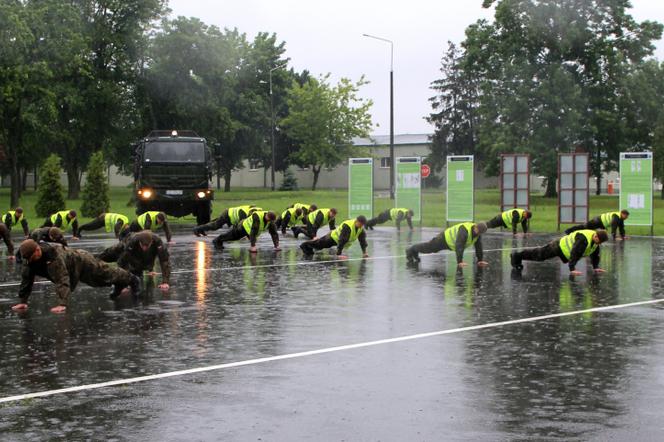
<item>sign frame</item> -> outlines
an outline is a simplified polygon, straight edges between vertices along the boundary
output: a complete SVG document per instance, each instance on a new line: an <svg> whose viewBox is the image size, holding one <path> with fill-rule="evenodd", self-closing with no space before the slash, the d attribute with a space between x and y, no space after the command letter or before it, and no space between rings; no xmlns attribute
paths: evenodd
<svg viewBox="0 0 664 442"><path fill-rule="evenodd" d="M413 221L418 222L422 225L422 181L423 179L421 175L422 157L416 156L411 156L409 157L399 157L395 158L395 162L396 166L395 171L395 194L394 207L396 208L401 206L399 202L399 190L400 174L399 165L404 164L417 164L417 175L419 182L419 187L418 207L406 207L415 211L415 215L413 217ZM411 174L416 175L412 171Z"/></svg>
<svg viewBox="0 0 664 442"><path fill-rule="evenodd" d="M626 209L631 211L640 209L631 209L623 204L627 202L623 198L624 179L623 176L623 161L628 161L636 159L645 159L650 161L650 176L649 180L650 184L649 188L650 196L649 200L650 202L650 224L635 224L628 219L626 224L632 226L643 226L651 228L651 235L653 234L654 222L654 192L653 188L654 170L654 158L652 152L621 152L619 159L620 192L619 195L619 210Z"/></svg>
<svg viewBox="0 0 664 442"><path fill-rule="evenodd" d="M446 162L446 223L449 227L449 222L459 222L474 221L475 210L474 203L475 179L475 168L474 155L448 155ZM461 162L470 162L470 169L472 173L472 178L471 182L472 188L470 193L471 199L471 210L470 219L450 219L450 201L449 194L451 177L450 172L450 163Z"/></svg>
<svg viewBox="0 0 664 442"><path fill-rule="evenodd" d="M348 158L348 213L349 219L351 219L363 214L369 218L373 218L374 204L374 165L373 158L368 157L366 158ZM353 173L352 169L354 164L357 165L368 165L370 168L370 183L371 195L369 199L367 197L370 207L367 213L365 210L352 210L353 203L352 180Z"/></svg>
<svg viewBox="0 0 664 442"><path fill-rule="evenodd" d="M571 152L569 153L558 153L557 178L558 207L557 210L557 229L560 230L561 220L561 212L563 207L568 208L572 208L573 218L572 224L582 223L576 220L575 216L577 208L586 207L584 224L587 221L589 216L590 194L589 182L590 178L590 157L589 153L583 152ZM561 189L561 159L565 156L572 157L572 171L563 173L572 173L572 188ZM563 206L561 204L561 190L572 190L572 204ZM576 192L584 190L586 193L586 206L576 204ZM577 174L585 172L586 180L585 189L577 187ZM585 170L576 168L577 157L586 157L586 166Z"/></svg>
<svg viewBox="0 0 664 442"><path fill-rule="evenodd" d="M530 210L530 185L531 163L529 154L501 154L500 159L500 182L501 204L500 209L501 213L507 210L515 208L521 208L526 210ZM509 173L514 175L513 189L513 205L506 205L504 197L505 191L510 189L504 189L504 160L508 158L513 159L514 167L514 172ZM519 191L525 191L526 191L526 202L525 207L519 206L517 196ZM527 167L526 172L522 172L518 171L518 159L525 157L527 162ZM526 187L522 188L518 187L518 179L519 175L526 175Z"/></svg>

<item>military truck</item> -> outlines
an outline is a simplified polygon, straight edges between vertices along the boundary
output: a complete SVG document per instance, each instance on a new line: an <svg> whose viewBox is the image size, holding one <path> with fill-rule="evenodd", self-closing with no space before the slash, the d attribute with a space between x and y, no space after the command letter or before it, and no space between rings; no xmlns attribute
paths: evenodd
<svg viewBox="0 0 664 442"><path fill-rule="evenodd" d="M134 172L136 199L136 213L139 215L147 211L154 210L162 211L171 216L180 217L190 214L194 214L199 225L209 222L214 194L211 184L212 174L212 156L205 139L200 137L193 131L160 131L151 131L146 137L135 144L135 157Z"/></svg>

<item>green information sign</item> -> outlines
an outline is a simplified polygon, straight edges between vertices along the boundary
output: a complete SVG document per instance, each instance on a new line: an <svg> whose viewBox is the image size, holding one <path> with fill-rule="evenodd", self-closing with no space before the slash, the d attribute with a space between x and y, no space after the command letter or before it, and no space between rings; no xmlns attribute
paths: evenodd
<svg viewBox="0 0 664 442"><path fill-rule="evenodd" d="M652 153L648 152L640 153L621 153L620 158L620 209L626 209L631 213L625 224L633 226L653 226L653 160Z"/></svg>
<svg viewBox="0 0 664 442"><path fill-rule="evenodd" d="M398 157L396 160L396 182L395 207L412 209L414 212L413 221L417 222L421 221L421 157Z"/></svg>
<svg viewBox="0 0 664 442"><path fill-rule="evenodd" d="M354 218L360 215L365 215L368 219L373 217L373 158L350 158L349 163L348 208L349 218Z"/></svg>
<svg viewBox="0 0 664 442"><path fill-rule="evenodd" d="M474 220L474 156L447 156L447 194L446 198L447 216L447 222L465 222Z"/></svg>

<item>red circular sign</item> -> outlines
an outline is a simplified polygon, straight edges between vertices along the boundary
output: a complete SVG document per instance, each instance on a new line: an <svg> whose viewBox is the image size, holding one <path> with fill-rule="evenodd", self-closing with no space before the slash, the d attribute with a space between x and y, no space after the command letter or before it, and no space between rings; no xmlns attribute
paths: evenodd
<svg viewBox="0 0 664 442"><path fill-rule="evenodd" d="M423 164L421 166L421 174L422 178L426 178L430 176L431 170L429 165Z"/></svg>

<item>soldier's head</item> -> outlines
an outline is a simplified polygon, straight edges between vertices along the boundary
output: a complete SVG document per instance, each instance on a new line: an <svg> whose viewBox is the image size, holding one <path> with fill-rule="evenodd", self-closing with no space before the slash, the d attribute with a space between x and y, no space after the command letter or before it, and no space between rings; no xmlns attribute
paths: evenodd
<svg viewBox="0 0 664 442"><path fill-rule="evenodd" d="M482 222L475 224L475 226L473 228L473 233L477 236L481 235L487 231L487 224L483 222Z"/></svg>
<svg viewBox="0 0 664 442"><path fill-rule="evenodd" d="M526 210L525 209L524 214L525 219L531 219L532 217L532 212L528 211L530 210Z"/></svg>
<svg viewBox="0 0 664 442"><path fill-rule="evenodd" d="M334 219L337 213L337 209L335 208L330 208L329 213L329 217L330 219Z"/></svg>
<svg viewBox="0 0 664 442"><path fill-rule="evenodd" d="M600 244L607 241L609 237L607 231L602 229L597 229L595 234L594 234L592 239L596 244Z"/></svg>
<svg viewBox="0 0 664 442"><path fill-rule="evenodd" d="M363 215L361 215L357 217L355 221L355 227L358 228L363 227L365 226L367 222L367 218Z"/></svg>
<svg viewBox="0 0 664 442"><path fill-rule="evenodd" d="M309 208L309 212L312 212L318 209L317 205L315 204L311 204Z"/></svg>
<svg viewBox="0 0 664 442"><path fill-rule="evenodd" d="M159 225L163 224L166 220L166 215L162 212L160 212L156 215L155 220L157 225Z"/></svg>
<svg viewBox="0 0 664 442"><path fill-rule="evenodd" d="M630 214L628 210L624 209L620 211L620 216L623 221L627 219L628 218Z"/></svg>
<svg viewBox="0 0 664 442"><path fill-rule="evenodd" d="M409 209L407 213L409 217L413 217L414 215L414 211L411 209Z"/></svg>
<svg viewBox="0 0 664 442"><path fill-rule="evenodd" d="M51 227L48 231L48 237L51 242L56 242L61 243L64 241L64 237L62 232L60 228L55 227Z"/></svg>
<svg viewBox="0 0 664 442"><path fill-rule="evenodd" d="M29 262L34 262L40 259L42 255L42 251L38 243L31 239L29 239L22 242L19 248L19 252L24 261Z"/></svg>
<svg viewBox="0 0 664 442"><path fill-rule="evenodd" d="M15 209L15 213L17 217L20 217L23 213L23 209L20 207L16 207Z"/></svg>
<svg viewBox="0 0 664 442"><path fill-rule="evenodd" d="M77 216L77 212L74 210L70 210L67 215L67 218L70 220L72 220L76 218Z"/></svg>
<svg viewBox="0 0 664 442"><path fill-rule="evenodd" d="M151 231L142 231L135 234L135 238L137 238L139 242L140 246L143 251L147 251L150 247L152 245L153 239L153 235Z"/></svg>
<svg viewBox="0 0 664 442"><path fill-rule="evenodd" d="M264 216L264 220L266 223L275 221L276 219L276 215L274 212L270 211L267 211Z"/></svg>
<svg viewBox="0 0 664 442"><path fill-rule="evenodd" d="M303 212L301 208L297 208L295 211L296 218L297 217L301 217L303 213Z"/></svg>

